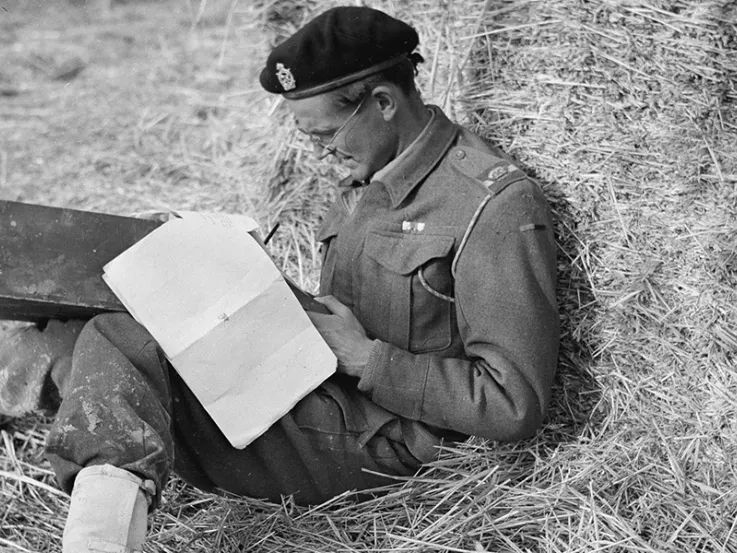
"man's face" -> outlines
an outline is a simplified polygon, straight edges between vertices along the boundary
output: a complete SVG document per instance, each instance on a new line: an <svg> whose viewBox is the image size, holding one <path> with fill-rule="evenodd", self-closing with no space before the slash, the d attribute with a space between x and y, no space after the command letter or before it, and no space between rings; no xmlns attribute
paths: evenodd
<svg viewBox="0 0 737 553"><path fill-rule="evenodd" d="M340 108L333 102L329 94L322 94L299 100L286 101L288 106L294 115L298 129L309 136L318 157L334 156L338 162L349 170L353 179L364 182L394 158L397 146L397 137L390 124L385 121L376 99L369 93L359 105Z"/></svg>

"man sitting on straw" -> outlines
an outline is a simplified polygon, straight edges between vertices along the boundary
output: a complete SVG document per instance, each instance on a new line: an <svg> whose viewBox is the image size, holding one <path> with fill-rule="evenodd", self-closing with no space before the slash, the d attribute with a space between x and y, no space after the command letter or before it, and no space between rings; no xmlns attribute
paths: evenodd
<svg viewBox="0 0 737 553"><path fill-rule="evenodd" d="M73 493L63 541L65 552L139 550L144 539L147 511L155 508L171 469L197 487L274 500L290 493L298 503L316 504L348 490L362 490L390 482L384 475L413 475L421 465L437 458L439 444L473 435L506 442L531 436L540 425L548 405L558 350L559 329L555 293L555 250L550 213L541 191L506 154L450 121L438 107L425 105L415 87L418 35L410 26L379 11L362 7L341 7L324 12L272 51L259 78L266 91L283 95L299 130L309 137L318 158L332 156L351 172L318 234L324 254L320 289L331 315L311 314L314 323L338 358L338 372L244 450L233 449L168 362L147 331L125 313L99 315L84 325L52 321L44 331L32 330L5 343L0 374L24 364L38 392L51 377L63 399L47 443L47 453L62 488ZM17 414L10 404L6 393L4 410Z"/></svg>

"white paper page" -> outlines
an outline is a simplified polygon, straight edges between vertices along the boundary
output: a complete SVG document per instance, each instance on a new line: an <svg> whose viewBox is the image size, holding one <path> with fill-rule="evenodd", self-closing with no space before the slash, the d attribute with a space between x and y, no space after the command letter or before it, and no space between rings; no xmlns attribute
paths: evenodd
<svg viewBox="0 0 737 553"><path fill-rule="evenodd" d="M284 281L275 281L266 291L244 306L202 339L171 360L189 387L200 391L198 398L215 421L222 421L219 425L234 447L244 447L290 410L298 401L332 374L336 365L335 357L312 325ZM213 366L222 367L234 364L234 369L229 371L213 370ZM239 417L232 413L243 413Z"/></svg>
<svg viewBox="0 0 737 553"><path fill-rule="evenodd" d="M241 306L282 276L268 256L244 228L230 228L193 219L173 219L164 224L105 266L105 278L115 293L125 298L124 306L132 306L131 314L154 335L166 353L173 357L230 315L234 306Z"/></svg>
<svg viewBox="0 0 737 553"><path fill-rule="evenodd" d="M170 212L180 219L186 221L188 232L206 233L211 229L220 228L234 231L228 240L237 240L245 233L251 233L259 229L258 223L248 215L237 214L198 212L179 210ZM139 250L145 245L139 241L118 257L106 265L102 276L104 280L135 319L141 322L137 314L138 308L129 302L126 295L118 287L117 282L131 282L130 286L125 286L128 291L138 285L144 279L136 277L135 271L129 271L129 261L133 259L138 260L141 254ZM156 246L151 246L149 250L156 250Z"/></svg>
<svg viewBox="0 0 737 553"><path fill-rule="evenodd" d="M197 222L204 225L206 224L216 226L220 226L228 229L249 232L259 229L259 225L249 216L238 214L196 212L184 210L178 210L171 212L179 217L189 222Z"/></svg>
<svg viewBox="0 0 737 553"><path fill-rule="evenodd" d="M253 226L193 215L167 222L105 266L104 279L130 312L156 339L174 366L234 446L243 447L289 410L300 399L334 372L337 360L315 329L269 256L249 233Z"/></svg>

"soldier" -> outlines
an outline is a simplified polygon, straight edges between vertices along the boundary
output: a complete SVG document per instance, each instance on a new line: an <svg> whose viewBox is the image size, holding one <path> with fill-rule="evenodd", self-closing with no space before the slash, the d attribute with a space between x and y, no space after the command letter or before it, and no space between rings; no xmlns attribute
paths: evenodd
<svg viewBox="0 0 737 553"><path fill-rule="evenodd" d="M389 481L376 473L407 476L437 457L439 444L473 435L506 442L532 436L541 423L548 405L558 351L559 327L555 293L555 248L550 211L540 190L505 153L449 120L438 107L424 104L415 86L418 34L408 25L370 7L340 7L321 14L272 51L260 76L261 85L269 92L282 95L299 129L311 140L317 157L331 157L351 171L317 235L324 248L320 291L331 315L311 314L311 318L338 358L338 372L244 450L233 449L168 362L151 336L127 314L107 314L93 318L79 334L73 354L51 353L44 359L64 397L47 443L47 454L62 488L73 495L63 541L65 552L93 551L101 543L111 551L139 550L145 534L146 512L156 506L170 469L197 487L275 500L291 493L298 503L316 504L344 491L366 489ZM67 349L77 329L57 322L48 328ZM45 334L33 329L28 336L40 340Z"/></svg>

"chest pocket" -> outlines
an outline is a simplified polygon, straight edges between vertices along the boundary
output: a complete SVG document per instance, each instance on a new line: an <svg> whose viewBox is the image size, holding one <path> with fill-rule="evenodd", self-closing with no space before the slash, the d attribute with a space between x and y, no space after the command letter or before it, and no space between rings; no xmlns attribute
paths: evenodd
<svg viewBox="0 0 737 553"><path fill-rule="evenodd" d="M387 233L372 233L367 235L362 254L354 267L357 272L354 282L360 282L358 306L367 331L374 337L387 341L401 348L415 353L437 351L447 348L451 343L454 312L452 303L453 287L451 272L453 237L432 235Z"/></svg>

